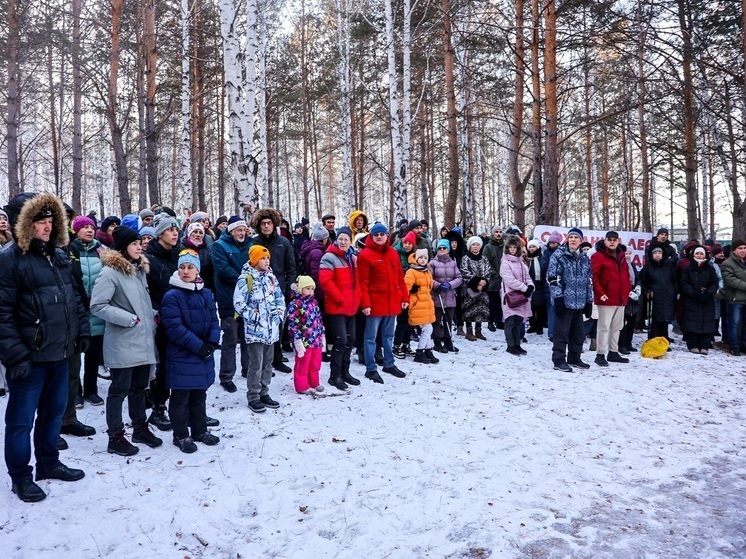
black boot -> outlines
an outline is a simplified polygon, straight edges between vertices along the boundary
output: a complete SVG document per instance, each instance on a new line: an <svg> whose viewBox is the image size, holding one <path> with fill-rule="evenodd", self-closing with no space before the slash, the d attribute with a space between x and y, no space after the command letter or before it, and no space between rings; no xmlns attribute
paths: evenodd
<svg viewBox="0 0 746 559"><path fill-rule="evenodd" d="M12 483L12 490L18 497L20 499L25 502L38 502L46 498L46 493L29 477Z"/></svg>
<svg viewBox="0 0 746 559"><path fill-rule="evenodd" d="M447 336L444 340L443 345L444 343L444 349L445 349L450 352L458 353L459 350L453 344L452 338Z"/></svg>
<svg viewBox="0 0 746 559"><path fill-rule="evenodd" d="M431 363L430 359L425 355L425 350L417 349L416 354L414 358L414 362L416 363L429 364Z"/></svg>
<svg viewBox="0 0 746 559"><path fill-rule="evenodd" d="M137 454L140 449L136 446L131 444L126 438L123 429L110 435L107 450L108 453L116 454L122 456L131 456Z"/></svg>
<svg viewBox="0 0 746 559"><path fill-rule="evenodd" d="M170 420L167 414L166 407L165 405L155 405L148 420L148 422L156 427L162 431L170 431L172 428Z"/></svg>
<svg viewBox="0 0 746 559"><path fill-rule="evenodd" d="M443 345L443 339L441 338L435 338L434 341L434 348L433 346L434 351L441 353L447 353L448 351Z"/></svg>
<svg viewBox="0 0 746 559"><path fill-rule="evenodd" d="M424 352L425 355L429 360L431 364L435 364L439 363L439 359L434 356L432 349L425 349Z"/></svg>
<svg viewBox="0 0 746 559"><path fill-rule="evenodd" d="M629 363L629 359L621 356L618 352L609 352L607 356L607 361L611 363L611 362L616 363Z"/></svg>
<svg viewBox="0 0 746 559"><path fill-rule="evenodd" d="M343 371L342 376L342 380L349 385L356 386L360 385L360 380L352 376L349 372L350 371Z"/></svg>
<svg viewBox="0 0 746 559"><path fill-rule="evenodd" d="M367 378L375 383L378 383L383 384L384 382L377 371L375 370L371 370L373 371L366 371L365 376Z"/></svg>
<svg viewBox="0 0 746 559"><path fill-rule="evenodd" d="M339 373L330 375L329 384L340 390L348 390L349 386L342 380L341 375Z"/></svg>
<svg viewBox="0 0 746 559"><path fill-rule="evenodd" d="M163 441L151 432L147 423L144 423L133 430L132 441L136 443L141 443L145 444L151 448L156 448L162 445Z"/></svg>

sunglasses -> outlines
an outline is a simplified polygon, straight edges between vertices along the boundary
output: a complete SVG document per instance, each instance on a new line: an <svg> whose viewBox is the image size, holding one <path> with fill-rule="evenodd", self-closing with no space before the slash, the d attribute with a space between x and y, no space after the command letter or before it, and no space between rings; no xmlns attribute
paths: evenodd
<svg viewBox="0 0 746 559"><path fill-rule="evenodd" d="M386 236L386 233L373 233L372 236L375 237L381 237Z"/></svg>

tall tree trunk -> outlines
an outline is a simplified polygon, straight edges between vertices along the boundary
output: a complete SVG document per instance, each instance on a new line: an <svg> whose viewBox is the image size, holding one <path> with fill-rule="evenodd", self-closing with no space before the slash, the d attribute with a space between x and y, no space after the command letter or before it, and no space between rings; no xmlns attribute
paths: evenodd
<svg viewBox="0 0 746 559"><path fill-rule="evenodd" d="M457 139L458 135L454 77L454 52L452 39L451 16L450 12L451 8L450 0L442 0L444 44L444 69L446 100L446 112L447 130L449 171L448 176L448 188L444 206L444 223L456 223L456 212L459 195L459 172Z"/></svg>
<svg viewBox="0 0 746 559"><path fill-rule="evenodd" d="M310 196L308 180L309 167L308 162L309 139L310 126L309 121L310 117L309 113L308 92L308 71L306 65L306 53L307 45L305 0L301 0L301 8L302 12L301 19L301 99L302 112L303 132L302 146L303 152L302 184L303 182L303 209L304 217L309 218L310 210Z"/></svg>
<svg viewBox="0 0 746 559"><path fill-rule="evenodd" d="M682 34L682 68L683 76L682 91L684 118L684 148L686 208L688 237L691 239L700 237L701 229L698 217L698 191L696 181L696 173L697 169L695 128L696 118L694 103L694 87L692 79L692 72L693 52L691 40L691 28L689 4L687 0L677 0L679 23Z"/></svg>
<svg viewBox="0 0 746 559"><path fill-rule="evenodd" d="M157 56L155 20L155 0L145 0L144 11L144 30L143 37L146 63L145 68L146 88L145 111L145 125L148 191L151 204L159 200L160 196L158 180L158 133L155 120L156 92L156 78Z"/></svg>
<svg viewBox="0 0 746 559"><path fill-rule="evenodd" d="M341 163L340 192L345 194L339 198L343 214L348 215L354 209L351 204L354 200L346 194L353 191L353 175L352 150L353 146L351 109L352 105L352 93L350 63L350 28L349 17L352 6L351 0L335 0L335 5L337 28L336 38L339 61L337 66L339 85L340 129L342 142ZM332 197L331 204L331 209L335 208L337 203L336 197Z"/></svg>
<svg viewBox="0 0 746 559"><path fill-rule="evenodd" d="M189 0L180 0L182 41L181 48L181 129L179 147L179 174L180 187L177 192L176 212L180 214L187 209L192 209L193 191L194 187L192 165L192 115L191 70L191 9Z"/></svg>
<svg viewBox="0 0 746 559"><path fill-rule="evenodd" d="M557 222L558 214L558 180L559 158L557 140L558 132L557 82L556 39L557 29L555 0L547 0L545 7L545 34L544 67L545 109L545 145L543 183L543 202L536 222L550 224Z"/></svg>
<svg viewBox="0 0 746 559"><path fill-rule="evenodd" d="M730 169L727 163L724 152L724 148L720 147L721 160L723 160L724 173L728 181L728 184L733 201L733 208L732 212L733 224L732 239L743 239L746 235L746 200L742 197L738 187L737 174L738 170L737 147L737 140L734 134L734 130L731 101L728 81L726 80L723 88L724 92L726 129L727 127L730 161Z"/></svg>
<svg viewBox="0 0 746 559"><path fill-rule="evenodd" d="M72 201L74 210L78 213L82 213L83 209L82 180L83 147L82 136L82 116L81 112L82 92L82 84L80 54L81 42L80 20L81 14L81 0L72 0L72 18L73 22L71 47L72 53L73 88L73 131L72 154L72 186L73 194Z"/></svg>
<svg viewBox="0 0 746 559"><path fill-rule="evenodd" d="M253 154L253 146L256 102L259 91L257 75L257 63L259 48L259 37L258 4L257 0L247 0L246 53L246 70L244 124L246 148L246 155L248 167L248 188L243 197L243 202L257 208L261 197L258 191L257 185L258 163Z"/></svg>
<svg viewBox="0 0 746 559"><path fill-rule="evenodd" d="M396 64L396 42L394 28L393 0L384 0L384 6L387 52L388 76L389 121L392 161L390 167L391 172L393 204L393 219L397 222L405 216L405 189L404 185L406 170L403 166L402 126L399 111L398 75Z"/></svg>
<svg viewBox="0 0 746 559"><path fill-rule="evenodd" d="M50 135L52 155L52 163L55 189L55 193L58 197L62 195L60 188L60 153L59 138L57 132L56 89L53 72L54 68L53 55L53 41L49 40L46 46L48 87L50 118ZM51 14L47 14L46 21L46 29L49 37L51 37L53 27Z"/></svg>
<svg viewBox="0 0 746 559"><path fill-rule="evenodd" d="M256 188L257 198L256 203L257 207L264 205L266 201L273 208L273 200L271 184L271 152L268 139L269 120L267 114L268 95L266 62L267 48L267 0L258 2L258 25L259 29L258 70L256 92L256 96L258 108L258 129L259 151L258 160L260 170Z"/></svg>
<svg viewBox="0 0 746 559"><path fill-rule="evenodd" d="M525 58L524 39L524 0L516 0L515 74L513 112L512 121L509 125L509 142L507 158L507 169L508 181L513 201L513 221L521 230L525 229L525 216L526 212L525 195L525 185L519 174L520 147L522 131L524 107Z"/></svg>
<svg viewBox="0 0 746 559"><path fill-rule="evenodd" d="M11 199L20 193L19 168L18 127L20 118L21 100L19 81L20 33L22 16L25 10L21 0L8 0L7 11L8 36L7 45L7 125L6 143L8 164L9 199Z"/></svg>
<svg viewBox="0 0 746 559"><path fill-rule="evenodd" d="M115 161L116 176L120 210L123 215L131 212L131 201L129 192L127 163L123 137L123 126L118 121L118 74L120 62L121 40L120 34L121 26L121 20L122 0L112 0L111 4L112 8L110 69L108 85L106 114L110 130Z"/></svg>
<svg viewBox="0 0 746 559"><path fill-rule="evenodd" d="M136 43L138 46L138 59L139 63L136 67L135 72L135 81L137 101L138 127L140 133L138 144L138 208L144 208L147 204L147 145L145 115L146 96L145 85L145 76L147 61L147 55L143 37L145 13L144 12L144 6L139 6L137 11L138 19L136 26Z"/></svg>
<svg viewBox="0 0 746 559"><path fill-rule="evenodd" d="M646 85L646 77L644 67L644 59L648 25L651 18L643 16L643 8L642 1L638 0L638 12L637 16L638 32L638 121L642 178L641 192L642 196L642 212L643 230L648 231L653 231L653 218L651 214L651 185L648 150L647 129L645 121L647 96Z"/></svg>
<svg viewBox="0 0 746 559"><path fill-rule="evenodd" d="M542 175L542 137L541 114L542 97L540 75L540 65L539 50L541 38L541 28L540 5L539 0L531 0L532 27L531 50L532 103L532 174L535 220L537 224L544 223L539 218L544 202L544 193Z"/></svg>

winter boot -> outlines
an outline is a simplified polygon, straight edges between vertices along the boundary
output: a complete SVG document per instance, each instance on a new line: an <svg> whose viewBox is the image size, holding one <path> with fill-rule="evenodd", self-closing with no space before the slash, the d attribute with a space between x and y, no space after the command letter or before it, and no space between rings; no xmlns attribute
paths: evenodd
<svg viewBox="0 0 746 559"><path fill-rule="evenodd" d="M382 348L378 347L377 346L374 356L375 363L380 366L383 366L384 361L383 358L383 352Z"/></svg>
<svg viewBox="0 0 746 559"><path fill-rule="evenodd" d="M441 338L435 338L434 341L434 348L433 346L434 351L436 351L440 353L446 353L449 351L443 347L443 339Z"/></svg>
<svg viewBox="0 0 746 559"><path fill-rule="evenodd" d="M481 322L477 322L476 324L474 336L478 339L480 340L484 340L488 339L482 334L482 326Z"/></svg>
<svg viewBox="0 0 746 559"><path fill-rule="evenodd" d="M183 452L189 454L193 453L197 451L197 447L196 445L191 437L187 437L180 439L174 437L173 444L179 448Z"/></svg>
<svg viewBox="0 0 746 559"><path fill-rule="evenodd" d="M465 336L463 325L457 327L457 332L455 333L459 336Z"/></svg>
<svg viewBox="0 0 746 559"><path fill-rule="evenodd" d="M400 359L405 359L406 357L406 353L403 348L402 345L394 345L393 348L393 354L395 358Z"/></svg>
<svg viewBox="0 0 746 559"><path fill-rule="evenodd" d="M360 380L354 377L350 374L348 369L344 369L342 373L341 377L343 381L349 385L356 386L360 385Z"/></svg>
<svg viewBox="0 0 746 559"><path fill-rule="evenodd" d="M439 363L440 360L434 356L432 349L425 349L424 352L425 355L429 360L431 364L435 364Z"/></svg>
<svg viewBox="0 0 746 559"><path fill-rule="evenodd" d="M116 454L122 456L133 456L139 452L139 448L131 444L125 437L124 430L119 430L109 436L109 440L107 450L108 453Z"/></svg>
<svg viewBox="0 0 746 559"><path fill-rule="evenodd" d="M466 339L469 341L476 341L477 338L475 336L472 327L471 323L467 323L466 328Z"/></svg>
<svg viewBox="0 0 746 559"><path fill-rule="evenodd" d="M519 355L526 355L528 352L524 349L522 348L520 344L516 346L515 346L519 353Z"/></svg>
<svg viewBox="0 0 746 559"><path fill-rule="evenodd" d="M156 427L162 431L170 431L172 428L170 420L167 414L165 405L158 405L154 407L148 420L148 422Z"/></svg>
<svg viewBox="0 0 746 559"><path fill-rule="evenodd" d="M596 351L597 347L596 346L596 339L594 338L590 338L590 340L589 351L594 352L592 351Z"/></svg>
<svg viewBox="0 0 746 559"><path fill-rule="evenodd" d="M330 375L329 384L340 390L348 390L349 386L342 379L340 373Z"/></svg>
<svg viewBox="0 0 746 559"><path fill-rule="evenodd" d="M145 444L151 448L156 448L162 445L162 439L158 438L151 432L147 423L144 423L133 430L132 441L136 443L141 443Z"/></svg>
<svg viewBox="0 0 746 559"><path fill-rule="evenodd" d="M425 350L420 349L416 349L416 354L414 358L414 362L416 363L429 364L431 363L430 359L426 356L425 351Z"/></svg>
<svg viewBox="0 0 746 559"><path fill-rule="evenodd" d="M513 355L520 356L521 354L518 348L518 346L510 346L506 348L506 352L507 352Z"/></svg>
<svg viewBox="0 0 746 559"><path fill-rule="evenodd" d="M458 348L453 345L453 342L451 337L447 337L445 338L444 339L444 349L445 349L450 352L457 353L459 352Z"/></svg>
<svg viewBox="0 0 746 559"><path fill-rule="evenodd" d="M609 352L607 357L607 361L609 362L618 363L629 363L629 359L621 356L618 352Z"/></svg>
<svg viewBox="0 0 746 559"><path fill-rule="evenodd" d="M604 367L608 367L608 363L604 355L602 354L597 354L595 359L594 362L598 365Z"/></svg>

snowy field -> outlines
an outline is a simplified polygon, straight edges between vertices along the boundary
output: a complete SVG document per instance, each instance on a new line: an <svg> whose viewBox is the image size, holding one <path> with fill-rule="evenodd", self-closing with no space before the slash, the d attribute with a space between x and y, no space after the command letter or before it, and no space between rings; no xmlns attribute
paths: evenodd
<svg viewBox="0 0 746 559"><path fill-rule="evenodd" d="M228 395L217 384L208 393L208 414L220 419L220 445L184 455L171 442L171 433L159 433L165 444L155 451L140 444L141 453L129 459L106 453L104 408L87 406L78 412L79 419L96 427L98 434L85 440L66 436L71 448L61 453L63 462L87 472L81 482L42 481L49 498L39 504L23 504L11 492L7 475L0 483L0 558L146 559L156 558L495 558L538 559L581 558L746 558L746 394L746 357L735 358L716 350L707 357L687 353L679 337L667 357L652 361L633 354L631 363L567 374L552 370L548 340L530 334L526 357L507 355L501 330L479 343L457 338L461 353L441 355L441 364L428 366L397 360L397 365L409 373L404 380L384 374L384 386L363 379L364 367L353 364L353 372L363 383L344 394L330 387L322 398L294 394L291 375L277 374L269 392L283 407L256 416L246 408L245 385ZM101 394L105 397L106 381L100 380ZM329 378L326 362L321 379ZM3 414L7 400L0 399Z"/></svg>

